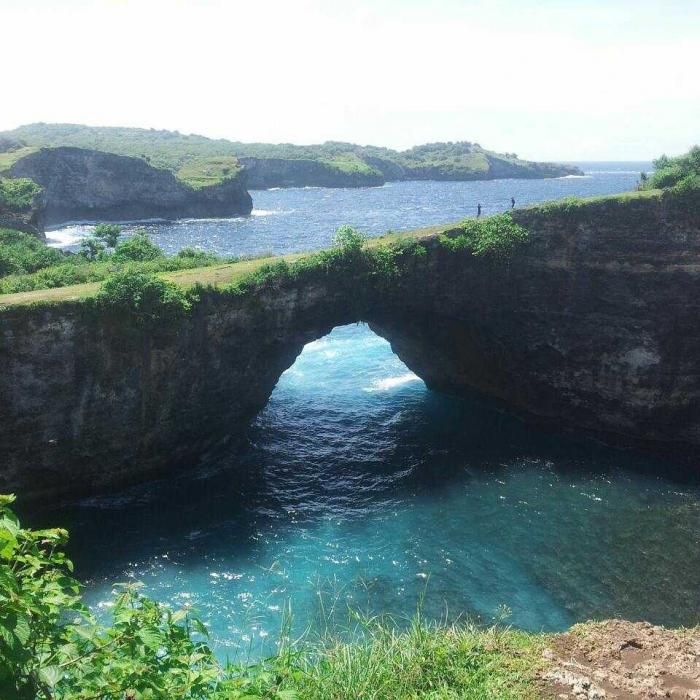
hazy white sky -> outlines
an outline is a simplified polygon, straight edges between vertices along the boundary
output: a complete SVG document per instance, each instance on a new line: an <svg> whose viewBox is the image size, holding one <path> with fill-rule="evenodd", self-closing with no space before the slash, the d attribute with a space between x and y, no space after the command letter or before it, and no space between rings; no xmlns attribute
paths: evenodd
<svg viewBox="0 0 700 700"><path fill-rule="evenodd" d="M664 152L675 154L700 141L700 0L104 0L0 0L3 53L0 130L35 121L154 127L247 141L310 143L333 139L403 148L432 140L473 140L487 147L536 159L646 159Z"/></svg>

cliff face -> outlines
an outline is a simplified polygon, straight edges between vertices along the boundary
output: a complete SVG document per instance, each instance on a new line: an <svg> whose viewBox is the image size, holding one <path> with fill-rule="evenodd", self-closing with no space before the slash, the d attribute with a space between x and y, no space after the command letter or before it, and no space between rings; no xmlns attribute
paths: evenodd
<svg viewBox="0 0 700 700"><path fill-rule="evenodd" d="M255 158L238 158L238 161L245 167L246 183L252 189L264 189L272 187L302 187L306 186L325 187L344 187L377 186L382 185L386 179L379 173L347 172L318 160L307 159Z"/></svg>
<svg viewBox="0 0 700 700"><path fill-rule="evenodd" d="M192 217L225 217L249 214L252 209L252 200L240 179L232 179L215 186L193 189L178 181L171 172L154 168L141 159L82 149L63 147L40 150L17 161L10 169L11 177L29 177L44 188L45 204L43 218L47 225L79 220L118 221L158 218L169 219Z"/></svg>
<svg viewBox="0 0 700 700"><path fill-rule="evenodd" d="M3 456L0 491L21 491L24 496L96 491L118 483L142 479L177 463L195 463L198 455L223 441L241 439L251 418L265 405L281 373L292 364L304 345L340 325L363 319L390 342L396 353L434 389L458 394L476 391L533 420L588 431L616 443L650 447L695 460L700 450L700 207L658 196L606 200L571 208L563 206L520 211L514 215L530 232L529 241L506 260L483 258L446 249L437 239L426 239L426 256L405 256L392 283L359 281L347 275L313 276L269 285L237 297L208 292L187 319L167 329L128 332L110 317L87 314L80 304L41 308L9 307L0 313L0 443Z"/></svg>
<svg viewBox="0 0 700 700"><path fill-rule="evenodd" d="M415 165L405 164L386 158L362 155L362 161L376 172L368 173L359 171L347 172L319 160L272 158L238 158L239 162L244 166L248 186L252 189L264 189L274 187L301 187L306 186L347 187L379 186L388 181L419 180L468 181L513 178L539 179L583 173L578 167L547 163L533 163L526 161L511 161L490 156L484 156L485 170L449 167L445 165Z"/></svg>

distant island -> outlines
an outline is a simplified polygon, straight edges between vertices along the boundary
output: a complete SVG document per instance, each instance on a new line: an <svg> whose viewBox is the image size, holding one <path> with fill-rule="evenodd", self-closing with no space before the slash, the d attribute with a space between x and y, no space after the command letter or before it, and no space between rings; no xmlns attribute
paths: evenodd
<svg viewBox="0 0 700 700"><path fill-rule="evenodd" d="M404 151L332 141L314 145L246 143L182 134L176 131L115 127L92 127L83 125L37 123L0 133L0 175L7 174L16 162L42 148L72 147L141 158L154 167L172 172L179 181L196 189L240 178L249 189L304 186L347 187L379 186L388 181L411 180L451 180L458 181L518 178L539 179L583 174L578 167L567 165L523 160L513 153L497 153L484 148L479 144L466 141L420 145Z"/></svg>

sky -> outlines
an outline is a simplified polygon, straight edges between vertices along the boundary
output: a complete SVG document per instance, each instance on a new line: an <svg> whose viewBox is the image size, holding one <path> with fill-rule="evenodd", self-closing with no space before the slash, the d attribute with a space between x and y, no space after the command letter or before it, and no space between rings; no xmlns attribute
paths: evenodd
<svg viewBox="0 0 700 700"><path fill-rule="evenodd" d="M3 28L3 66L0 93L0 130L36 121L161 128L244 141L307 143L336 140L401 148L433 141L473 140L488 148L540 160L646 160L665 152L674 156L700 140L700 0L149 0L0 0L0 24Z"/></svg>

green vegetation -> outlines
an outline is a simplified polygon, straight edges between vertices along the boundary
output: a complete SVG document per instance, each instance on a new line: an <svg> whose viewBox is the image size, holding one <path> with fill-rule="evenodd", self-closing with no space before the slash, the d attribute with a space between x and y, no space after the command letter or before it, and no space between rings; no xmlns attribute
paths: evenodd
<svg viewBox="0 0 700 700"><path fill-rule="evenodd" d="M456 236L450 237L443 235L441 241L445 247L451 250L467 249L475 255L495 255L502 256L510 252L513 248L527 239L528 234L525 228L514 222L510 214L506 213L482 219L467 219L460 224L462 231Z"/></svg>
<svg viewBox="0 0 700 700"><path fill-rule="evenodd" d="M177 178L196 189L221 183L225 180L238 177L242 169L236 158L230 155L195 157L185 162L176 172Z"/></svg>
<svg viewBox="0 0 700 700"><path fill-rule="evenodd" d="M686 154L673 158L663 155L654 162L655 171L650 178L643 178L642 186L647 189L662 188L673 188L680 192L700 189L700 146L695 146Z"/></svg>
<svg viewBox="0 0 700 700"><path fill-rule="evenodd" d="M38 150L38 148L33 146L22 146L22 147L10 150L6 150L4 151L0 149L0 175L5 174L16 161Z"/></svg>
<svg viewBox="0 0 700 700"><path fill-rule="evenodd" d="M60 265L65 259L65 255L59 251L48 247L41 241L32 235L14 230L0 228L0 278L9 275L22 275L55 265Z"/></svg>
<svg viewBox="0 0 700 700"><path fill-rule="evenodd" d="M46 253L46 265L40 257L33 267L8 267L6 272L0 272L0 294L13 294L103 281L128 267L148 274L169 273L206 267L214 268L215 280L201 268L194 275L174 280L188 286L213 283L220 287L230 283L238 292L271 277L295 275L314 269L324 270L337 269L341 274L348 271L377 277L392 271L394 275L400 268L399 261L409 255L422 256L426 250L420 242L423 231L388 235L381 238L367 240L365 236L349 226L343 226L336 232L336 249L303 255L299 254L237 262L191 249L184 249L174 256L165 256L144 231L138 231L132 236L118 242L113 252L107 251L101 241L108 239L113 240L115 229L109 225L97 229L85 241L80 255L68 255L53 251ZM477 255L502 255L527 237L525 231L513 222L509 214L477 220L468 219L461 223L461 234L456 238L442 236L440 240L451 250L467 249ZM350 252L354 255L354 263L362 263L350 269L347 257ZM91 288L78 296L91 295L96 289ZM441 231L444 227L425 230L429 233ZM3 253L2 239L0 239L0 257Z"/></svg>
<svg viewBox="0 0 700 700"><path fill-rule="evenodd" d="M130 237L118 242L120 228L113 225L101 225L81 243L81 254L71 255L48 247L32 236L11 230L0 230L0 294L23 292L39 289L47 289L92 282L100 282L128 267L137 267L144 273L170 272L221 264L231 261L217 256L192 249L184 249L174 256L166 256L142 230ZM106 250L106 245L116 244L113 252Z"/></svg>
<svg viewBox="0 0 700 700"><path fill-rule="evenodd" d="M30 208L35 198L41 191L41 187L28 178L20 178L14 179L4 178L0 178L0 207L4 207L11 210L22 211Z"/></svg>
<svg viewBox="0 0 700 700"><path fill-rule="evenodd" d="M154 166L171 170L182 180L194 187L203 187L237 175L240 170L237 159L246 157L317 161L334 171L371 178L400 179L435 177L443 179L474 179L492 174L499 177L519 174L526 177L562 175L577 169L519 160L515 154L498 154L468 141L426 144L405 151L333 141L311 145L244 143L167 131L114 127L91 127L79 125L38 123L20 127L0 137L25 144L27 148L66 146L87 148L143 158Z"/></svg>
<svg viewBox="0 0 700 700"><path fill-rule="evenodd" d="M10 507L15 497L0 495L0 697L21 700L173 700L184 699L221 700L373 700L455 699L532 700L537 697L536 677L542 665L543 638L505 629L482 629L470 625L444 626L425 624L418 615L403 631L389 620L355 618L362 628L350 643L324 637L291 643L283 628L278 654L254 664L221 664L212 653L206 628L191 609L174 610L141 594L138 583L117 586L111 606L111 624L100 623L82 602L79 583L74 577L72 564L63 551L69 534L63 529L24 529ZM132 290L135 277L126 286Z"/></svg>
<svg viewBox="0 0 700 700"><path fill-rule="evenodd" d="M151 273L132 268L128 268L111 275L104 283L95 299L98 308L129 317L139 325L150 325L167 323L183 315L190 310L194 294L186 292L176 284L162 279Z"/></svg>

